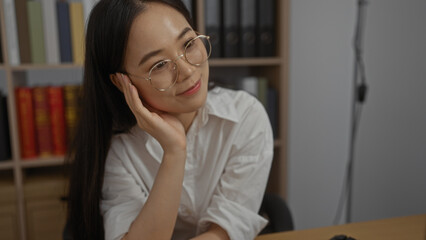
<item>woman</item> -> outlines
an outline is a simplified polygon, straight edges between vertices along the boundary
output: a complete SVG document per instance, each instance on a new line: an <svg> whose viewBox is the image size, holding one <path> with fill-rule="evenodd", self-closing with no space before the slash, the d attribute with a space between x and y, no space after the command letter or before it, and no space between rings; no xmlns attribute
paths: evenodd
<svg viewBox="0 0 426 240"><path fill-rule="evenodd" d="M166 0L101 0L92 11L87 28L84 78L80 121L74 142L67 156L73 167L70 185L69 220L73 239L253 239L268 222L257 214L265 188L273 155L273 142L270 124L262 105L253 97L245 93L218 88L208 91L210 43L208 37L194 32L188 12L180 1Z"/></svg>

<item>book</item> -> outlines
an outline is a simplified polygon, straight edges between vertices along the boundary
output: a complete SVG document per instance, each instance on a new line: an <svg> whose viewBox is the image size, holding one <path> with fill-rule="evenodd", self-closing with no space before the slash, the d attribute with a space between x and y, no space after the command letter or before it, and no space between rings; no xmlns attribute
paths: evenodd
<svg viewBox="0 0 426 240"><path fill-rule="evenodd" d="M50 117L50 122L52 137L52 151L54 155L64 155L66 151L66 136L65 121L64 102L63 87L59 86L51 86L47 88Z"/></svg>
<svg viewBox="0 0 426 240"><path fill-rule="evenodd" d="M239 20L240 19L239 14L240 13L239 8L239 0L227 0L223 2L223 29L222 27L223 35L223 57L227 58L231 58L240 57L240 43L241 45L239 30L240 25Z"/></svg>
<svg viewBox="0 0 426 240"><path fill-rule="evenodd" d="M239 80L239 84L236 86L240 89L245 91L258 98L258 86L259 86L258 82L258 78L254 76L247 76L245 77L244 77Z"/></svg>
<svg viewBox="0 0 426 240"><path fill-rule="evenodd" d="M65 113L66 131L67 141L68 143L72 142L77 122L78 112L78 102L80 87L79 85L66 85L63 87L64 95L64 105Z"/></svg>
<svg viewBox="0 0 426 240"><path fill-rule="evenodd" d="M278 127L279 123L278 114L278 92L275 88L269 87L267 91L267 102L266 111L268 115L271 125L273 133L274 138L278 138L279 136L278 131L279 131Z"/></svg>
<svg viewBox="0 0 426 240"><path fill-rule="evenodd" d="M84 13L84 21L85 25L86 25L92 9L99 0L82 0L83 7Z"/></svg>
<svg viewBox="0 0 426 240"><path fill-rule="evenodd" d="M44 42L45 42L44 36L44 32L42 12L41 2L32 0L28 1L27 0L28 18L29 32L29 36L31 52L31 63L41 64L46 63L45 48Z"/></svg>
<svg viewBox="0 0 426 240"><path fill-rule="evenodd" d="M16 12L17 19L18 36L19 44L20 62L23 63L31 63L31 52L29 38L29 32L27 4L27 0L15 0Z"/></svg>
<svg viewBox="0 0 426 240"><path fill-rule="evenodd" d="M60 61L63 63L71 63L73 60L72 52L71 37L70 21L69 10L69 3L65 1L58 1L56 2L57 12L57 18L58 24L57 22L59 40L60 54Z"/></svg>
<svg viewBox="0 0 426 240"><path fill-rule="evenodd" d="M69 5L70 24L71 30L71 40L73 55L73 63L83 65L84 61L84 22L83 6L81 2L70 2Z"/></svg>
<svg viewBox="0 0 426 240"><path fill-rule="evenodd" d="M276 51L275 45L276 43L275 38L276 40L275 27L275 20L276 0L258 0L257 5L258 12L257 14L258 18L257 25L257 34L258 38L257 42L258 56L263 57L268 57L276 55L275 51Z"/></svg>
<svg viewBox="0 0 426 240"><path fill-rule="evenodd" d="M20 63L20 57L18 41L18 35L15 11L15 5L14 0L4 0L4 5L3 5L5 25L6 30L7 34L7 44L8 58L11 65L19 65Z"/></svg>
<svg viewBox="0 0 426 240"><path fill-rule="evenodd" d="M26 87L19 87L15 89L16 106L18 119L19 140L20 144L20 154L22 159L33 158L37 156L36 138L35 127L34 111L33 92L32 88Z"/></svg>
<svg viewBox="0 0 426 240"><path fill-rule="evenodd" d="M7 97L2 95L0 92L0 161L5 160L9 160L11 159L11 155L9 125L8 119L7 102Z"/></svg>
<svg viewBox="0 0 426 240"><path fill-rule="evenodd" d="M205 23L206 35L210 36L210 40L212 48L211 54L211 58L218 58L223 56L222 51L222 41L223 41L221 33L222 33L222 23L221 10L222 8L220 0L209 0L205 2Z"/></svg>
<svg viewBox="0 0 426 240"><path fill-rule="evenodd" d="M266 109L268 102L267 103L268 86L268 79L264 77L258 77L258 92L257 96L259 100L263 105Z"/></svg>
<svg viewBox="0 0 426 240"><path fill-rule="evenodd" d="M192 18L193 14L193 5L192 0L182 0L183 3L187 9L191 16Z"/></svg>
<svg viewBox="0 0 426 240"><path fill-rule="evenodd" d="M241 57L256 57L256 0L240 0L240 31L241 37L240 35L241 45L240 43L241 51Z"/></svg>
<svg viewBox="0 0 426 240"><path fill-rule="evenodd" d="M43 86L38 86L33 88L34 113L35 124L37 144L38 148L38 153L40 157L47 157L52 155L52 149L53 151L52 143L52 139L50 119L49 106L47 91L47 87Z"/></svg>
<svg viewBox="0 0 426 240"><path fill-rule="evenodd" d="M59 64L60 62L58 31L57 22L56 4L56 0L41 0L42 8L43 21L44 37L45 54L46 58L46 63L51 64Z"/></svg>

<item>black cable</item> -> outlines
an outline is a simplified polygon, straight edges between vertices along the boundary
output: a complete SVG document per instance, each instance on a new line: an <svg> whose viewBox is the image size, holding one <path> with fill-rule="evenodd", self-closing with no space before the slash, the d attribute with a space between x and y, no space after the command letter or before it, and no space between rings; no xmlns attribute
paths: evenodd
<svg viewBox="0 0 426 240"><path fill-rule="evenodd" d="M343 212L344 203L346 202L346 223L350 223L352 215L351 213L352 203L353 169L355 152L356 138L362 110L362 105L366 99L367 91L365 68L362 53L362 36L365 16L364 11L367 1L365 0L358 0L357 17L354 38L354 56L355 54L353 84L354 82L354 92L352 110L350 141L349 158L347 163L345 176L335 217L333 223L335 226L339 221Z"/></svg>

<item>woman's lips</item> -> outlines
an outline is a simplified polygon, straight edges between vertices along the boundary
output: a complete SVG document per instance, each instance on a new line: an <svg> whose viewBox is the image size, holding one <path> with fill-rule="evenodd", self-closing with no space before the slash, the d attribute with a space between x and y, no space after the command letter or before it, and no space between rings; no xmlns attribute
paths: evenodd
<svg viewBox="0 0 426 240"><path fill-rule="evenodd" d="M194 85L184 92L178 95L190 96L196 93L200 90L201 86L201 79L197 81Z"/></svg>

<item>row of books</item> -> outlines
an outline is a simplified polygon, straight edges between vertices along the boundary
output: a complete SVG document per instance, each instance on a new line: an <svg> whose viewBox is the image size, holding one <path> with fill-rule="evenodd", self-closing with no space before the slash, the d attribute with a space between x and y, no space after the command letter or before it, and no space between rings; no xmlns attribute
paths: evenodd
<svg viewBox="0 0 426 240"><path fill-rule="evenodd" d="M77 119L78 103L78 96L80 89L80 85L68 85L64 86L48 86L26 87L19 87L15 89L16 106L19 123L20 154L22 159L28 159L38 157L63 156L66 152L68 142L72 139Z"/></svg>
<svg viewBox="0 0 426 240"><path fill-rule="evenodd" d="M234 58L237 57L267 57L276 56L276 32L275 27L276 19L276 0L205 0L205 20L206 34L211 37L212 49L212 57Z"/></svg>
<svg viewBox="0 0 426 240"><path fill-rule="evenodd" d="M267 78L263 77L253 76L246 76L235 80L223 79L215 79L214 82L215 85L236 90L243 90L251 94L257 98L263 105L267 113L273 130L274 138L278 138L278 92L273 86L269 86L269 82Z"/></svg>
<svg viewBox="0 0 426 240"><path fill-rule="evenodd" d="M8 117L7 104L7 97L3 95L0 90L0 161L5 160L10 160L11 158L10 138L9 125Z"/></svg>
<svg viewBox="0 0 426 240"><path fill-rule="evenodd" d="M7 49L11 66L28 63L39 64L51 64L68 63L83 64L84 58L84 44L85 20L96 0L67 1L65 0L4 0L4 16L7 35Z"/></svg>

